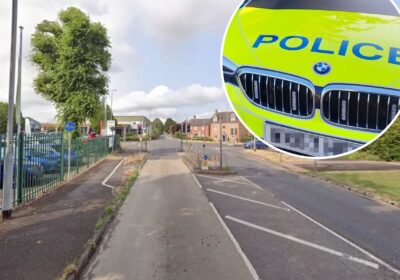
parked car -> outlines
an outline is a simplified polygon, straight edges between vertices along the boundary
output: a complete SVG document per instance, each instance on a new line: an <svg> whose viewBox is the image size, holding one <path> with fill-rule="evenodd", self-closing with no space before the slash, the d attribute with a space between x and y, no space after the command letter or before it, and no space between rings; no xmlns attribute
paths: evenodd
<svg viewBox="0 0 400 280"><path fill-rule="evenodd" d="M256 140L256 149L266 149L268 146L259 140ZM245 143L244 144L244 148L247 149L253 149L254 147L254 140L250 140L252 141L249 141Z"/></svg>
<svg viewBox="0 0 400 280"><path fill-rule="evenodd" d="M42 178L44 173L44 168L42 165L29 160L24 160L23 163L22 173L25 177L25 181L33 182L38 180ZM3 187L4 167L4 162L0 160L0 189L4 188ZM16 173L16 166L14 163L14 173ZM14 178L15 180L15 175Z"/></svg>
<svg viewBox="0 0 400 280"><path fill-rule="evenodd" d="M24 152L25 158L28 160L41 165L43 166L45 172L55 172L60 170L61 166L61 161L60 156L50 151L41 151L31 148L26 148Z"/></svg>

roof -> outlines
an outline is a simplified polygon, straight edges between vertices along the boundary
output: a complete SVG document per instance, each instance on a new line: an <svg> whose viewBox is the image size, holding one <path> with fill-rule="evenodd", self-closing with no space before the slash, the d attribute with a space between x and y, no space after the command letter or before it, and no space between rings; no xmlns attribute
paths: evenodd
<svg viewBox="0 0 400 280"><path fill-rule="evenodd" d="M222 118L222 123L238 123L239 121L239 120L234 112L230 111L226 111L228 112L220 112L214 113L214 114L212 118L212 122L215 123L214 120L214 119L216 115L218 117L218 121L219 123L219 119ZM231 118L232 115L235 116L235 121L232 121Z"/></svg>
<svg viewBox="0 0 400 280"><path fill-rule="evenodd" d="M190 121L190 125L193 126L202 126L209 125L211 122L211 118L207 118L209 119L191 119Z"/></svg>
<svg viewBox="0 0 400 280"><path fill-rule="evenodd" d="M150 121L147 117L143 116L115 116L115 118L117 121L118 122L137 122L150 123Z"/></svg>

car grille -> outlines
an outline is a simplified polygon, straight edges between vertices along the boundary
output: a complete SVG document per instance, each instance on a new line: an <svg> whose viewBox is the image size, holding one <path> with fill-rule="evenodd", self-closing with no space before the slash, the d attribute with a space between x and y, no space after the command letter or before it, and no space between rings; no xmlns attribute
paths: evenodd
<svg viewBox="0 0 400 280"><path fill-rule="evenodd" d="M238 78L241 88L248 98L256 105L266 109L303 118L312 116L314 112L314 91L312 87L307 84L307 82L301 82L300 78L294 77L284 74L277 73L270 71L266 71L260 70L258 74L244 69L238 73Z"/></svg>
<svg viewBox="0 0 400 280"><path fill-rule="evenodd" d="M394 94L394 91L374 88L365 88L360 91L355 90L346 90L346 85L342 88L334 88L328 89L323 93L322 100L322 114L324 119L331 123L338 125L357 128L381 131L385 129L396 116L399 110L399 106L400 98Z"/></svg>

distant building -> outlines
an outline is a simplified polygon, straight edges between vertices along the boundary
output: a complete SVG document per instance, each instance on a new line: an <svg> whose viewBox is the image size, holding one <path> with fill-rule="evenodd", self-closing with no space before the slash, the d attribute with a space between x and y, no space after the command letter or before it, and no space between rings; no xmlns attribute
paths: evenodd
<svg viewBox="0 0 400 280"><path fill-rule="evenodd" d="M219 113L217 109L211 119L210 128L210 135L213 141L219 141L221 135L220 132L222 129L222 141L228 143L236 143L240 142L242 138L246 136L250 136L250 133L239 120L234 112L220 112Z"/></svg>
<svg viewBox="0 0 400 280"><path fill-rule="evenodd" d="M202 137L210 138L210 126L211 120L210 118L204 119L199 119L195 116L192 117L194 118L189 121L190 125L189 138Z"/></svg>
<svg viewBox="0 0 400 280"><path fill-rule="evenodd" d="M117 121L117 128L116 130L117 134L121 134L121 135L125 133L128 134L146 134L147 132L150 128L151 122L147 117L143 116L114 116Z"/></svg>
<svg viewBox="0 0 400 280"><path fill-rule="evenodd" d="M55 123L42 123L41 126L41 130L44 132L56 132L60 130L60 125Z"/></svg>
<svg viewBox="0 0 400 280"><path fill-rule="evenodd" d="M25 120L25 132L28 134L37 132L41 132L41 123L37 121L30 117L26 117Z"/></svg>

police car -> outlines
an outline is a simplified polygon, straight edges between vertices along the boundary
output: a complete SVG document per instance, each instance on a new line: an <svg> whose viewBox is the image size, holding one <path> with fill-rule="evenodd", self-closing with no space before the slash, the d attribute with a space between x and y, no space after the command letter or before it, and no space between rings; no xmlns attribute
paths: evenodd
<svg viewBox="0 0 400 280"><path fill-rule="evenodd" d="M334 156L352 151L373 140L385 130L396 117L400 107L400 35L400 10L392 0L376 0L372 1L356 0L349 1L335 0L253 0L244 2L233 17L226 33L223 49L223 70L226 91L231 104L239 117L253 133L276 147L309 156L318 157Z"/></svg>

